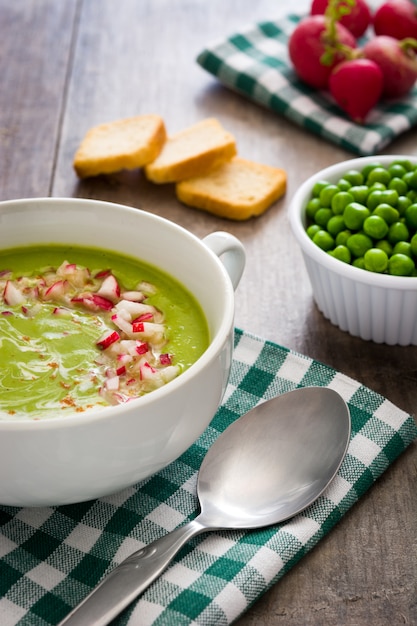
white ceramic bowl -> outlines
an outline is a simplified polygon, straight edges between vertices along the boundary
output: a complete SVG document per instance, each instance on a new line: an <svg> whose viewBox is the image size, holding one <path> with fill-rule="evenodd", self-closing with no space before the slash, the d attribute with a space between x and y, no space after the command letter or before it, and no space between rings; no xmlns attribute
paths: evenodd
<svg viewBox="0 0 417 626"><path fill-rule="evenodd" d="M305 229L306 224L305 207L310 197L313 186L319 180L337 181L349 169L360 169L370 162L379 162L386 166L398 158L409 159L413 164L417 162L417 157L393 155L379 155L371 157L362 157L345 161L321 170L304 182L295 194L289 206L289 220L295 237L301 248L313 291L313 295L319 309L333 324L355 336L378 343L385 343L391 345L417 345L417 277L401 277L375 273L349 265L332 257L318 247L307 235Z"/></svg>
<svg viewBox="0 0 417 626"><path fill-rule="evenodd" d="M59 505L88 500L118 491L150 476L176 459L192 444L208 425L220 404L227 382L232 359L234 308L234 292L244 268L245 256L242 244L231 235L221 232L213 233L201 240L172 222L134 208L93 200L45 198L0 202L0 248L40 243L70 243L112 250L141 259L167 272L181 282L198 300L206 316L211 337L208 349L190 368L165 386L126 404L39 421L0 419L0 504L18 506Z"/></svg>

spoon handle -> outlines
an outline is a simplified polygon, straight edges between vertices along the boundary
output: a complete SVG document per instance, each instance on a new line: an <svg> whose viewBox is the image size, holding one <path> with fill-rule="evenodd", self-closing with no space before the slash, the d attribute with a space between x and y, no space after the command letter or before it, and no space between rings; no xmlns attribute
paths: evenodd
<svg viewBox="0 0 417 626"><path fill-rule="evenodd" d="M62 620L58 626L104 626L108 624L141 593L161 574L184 544L191 538L208 529L196 519L195 519L132 554L123 561L77 606Z"/></svg>

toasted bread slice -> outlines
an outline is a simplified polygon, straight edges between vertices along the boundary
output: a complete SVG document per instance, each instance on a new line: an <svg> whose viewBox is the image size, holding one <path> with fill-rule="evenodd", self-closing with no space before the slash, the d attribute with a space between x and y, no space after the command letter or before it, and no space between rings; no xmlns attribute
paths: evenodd
<svg viewBox="0 0 417 626"><path fill-rule="evenodd" d="M229 161L219 166L205 175L194 177L176 184L176 193L179 200L187 205L204 210L225 218L242 221L263 213L278 199L286 192L287 175L283 169L257 163L239 157L235 157Z"/></svg>
<svg viewBox="0 0 417 626"><path fill-rule="evenodd" d="M81 178L117 172L123 169L134 169L142 167L155 159L160 152L166 139L166 128L163 120L159 115L149 114L119 120L94 127L89 130L82 141L75 155L73 164L77 175Z"/></svg>
<svg viewBox="0 0 417 626"><path fill-rule="evenodd" d="M235 138L223 128L216 118L208 118L187 128L168 138L158 157L151 163L145 167L145 173L148 179L155 183L163 183L176 182L205 173L213 167L233 157L236 153L236 145Z"/></svg>

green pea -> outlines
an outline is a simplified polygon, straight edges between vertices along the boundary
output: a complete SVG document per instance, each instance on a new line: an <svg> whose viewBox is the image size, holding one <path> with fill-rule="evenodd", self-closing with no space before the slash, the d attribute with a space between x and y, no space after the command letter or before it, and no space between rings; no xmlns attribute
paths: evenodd
<svg viewBox="0 0 417 626"><path fill-rule="evenodd" d="M352 234L352 232L351 231L346 229L338 233L335 240L336 246L342 245L345 246L348 239Z"/></svg>
<svg viewBox="0 0 417 626"><path fill-rule="evenodd" d="M408 186L405 181L398 177L393 177L395 178L392 178L389 184L388 189L393 190L395 190L399 196L402 195L406 194L408 190Z"/></svg>
<svg viewBox="0 0 417 626"><path fill-rule="evenodd" d="M340 191L348 191L352 185L349 181L343 178L342 178L338 181L337 186L339 187Z"/></svg>
<svg viewBox="0 0 417 626"><path fill-rule="evenodd" d="M316 212L317 212L317 210L321 208L321 204L319 199L320 198L317 197L310 199L306 206L306 213L307 217L313 220Z"/></svg>
<svg viewBox="0 0 417 626"><path fill-rule="evenodd" d="M399 165L407 171L408 171L412 170L414 166L413 165L410 160L406 159L397 159L393 161L392 160L391 167L398 165Z"/></svg>
<svg viewBox="0 0 417 626"><path fill-rule="evenodd" d="M382 191L380 190L375 190L370 192L368 196L366 204L370 211L373 211L379 204L383 203Z"/></svg>
<svg viewBox="0 0 417 626"><path fill-rule="evenodd" d="M403 254L412 257L412 253L411 244L410 242L402 241L396 243L393 249L393 254Z"/></svg>
<svg viewBox="0 0 417 626"><path fill-rule="evenodd" d="M372 185L375 182L381 182L386 185L388 185L391 179L391 176L388 170L381 166L382 167L376 167L372 169L368 176L366 181L368 185Z"/></svg>
<svg viewBox="0 0 417 626"><path fill-rule="evenodd" d="M390 172L392 178L399 178L401 179L408 170L401 164L398 162L394 162L388 167L388 171Z"/></svg>
<svg viewBox="0 0 417 626"><path fill-rule="evenodd" d="M353 185L360 185L364 182L364 178L362 173L359 171L355 169L351 169L344 174L343 178L347 180Z"/></svg>
<svg viewBox="0 0 417 626"><path fill-rule="evenodd" d="M338 245L330 252L328 253L330 254L335 258L343 262L350 264L351 260L351 253L349 249L345 246L343 245Z"/></svg>
<svg viewBox="0 0 417 626"><path fill-rule="evenodd" d="M340 191L333 196L331 202L331 209L335 215L342 214L346 206L350 203L354 201L354 197L350 193L346 191Z"/></svg>
<svg viewBox="0 0 417 626"><path fill-rule="evenodd" d="M356 202L353 202L346 206L343 215L347 229L360 230L365 219L370 215L370 211L366 206Z"/></svg>
<svg viewBox="0 0 417 626"><path fill-rule="evenodd" d="M379 273L383 273L387 270L389 260L387 254L381 249L375 248L371 248L365 252L364 257L364 265L366 270Z"/></svg>
<svg viewBox="0 0 417 626"><path fill-rule="evenodd" d="M378 240L383 239L388 234L389 228L388 224L383 218L378 215L373 214L365 219L363 225L363 229L365 233L374 239Z"/></svg>
<svg viewBox="0 0 417 626"><path fill-rule="evenodd" d="M333 249L334 245L334 240L332 236L328 232L324 230L319 230L313 237L313 242L317 245L322 249L326 251Z"/></svg>
<svg viewBox="0 0 417 626"><path fill-rule="evenodd" d="M311 224L306 230L307 234L312 240L314 236L319 230L320 232L321 228L318 224Z"/></svg>
<svg viewBox="0 0 417 626"><path fill-rule="evenodd" d="M326 226L329 220L332 216L333 214L330 208L319 208L315 214L314 219L315 223L319 225L323 228L326 228Z"/></svg>
<svg viewBox="0 0 417 626"><path fill-rule="evenodd" d="M342 215L333 215L329 220L327 223L327 231L334 237L336 237L339 233L345 229L345 224L344 219Z"/></svg>
<svg viewBox="0 0 417 626"><path fill-rule="evenodd" d="M371 186L369 186L370 193L377 190L383 191L387 189L387 186L382 183L378 182L374 182Z"/></svg>
<svg viewBox="0 0 417 626"><path fill-rule="evenodd" d="M412 204L412 200L406 196L399 196L398 201L396 207L400 215L404 215L405 211L408 206Z"/></svg>
<svg viewBox="0 0 417 626"><path fill-rule="evenodd" d="M369 192L369 188L365 185L355 185L350 188L349 192L353 197L355 202L358 202L362 204L366 204L366 202Z"/></svg>
<svg viewBox="0 0 417 626"><path fill-rule="evenodd" d="M400 215L398 210L387 204L382 203L376 207L372 213L374 215L381 217L387 224L391 224L399 220Z"/></svg>
<svg viewBox="0 0 417 626"><path fill-rule="evenodd" d="M408 227L413 229L417 229L417 203L408 206L404 213L405 219L405 221Z"/></svg>
<svg viewBox="0 0 417 626"><path fill-rule="evenodd" d="M408 172L403 176L403 179L411 190L417 190L417 170L412 170Z"/></svg>
<svg viewBox="0 0 417 626"><path fill-rule="evenodd" d="M388 233L388 240L394 245L399 241L408 241L410 234L406 224L400 221L397 221L390 225Z"/></svg>
<svg viewBox="0 0 417 626"><path fill-rule="evenodd" d="M387 255L389 258L391 255L393 250L393 246L392 245L388 240L384 239L380 240L375 243L375 247L380 249L384 251Z"/></svg>
<svg viewBox="0 0 417 626"><path fill-rule="evenodd" d="M376 161L377 162L370 163L363 167L361 171L364 180L367 180L368 177L370 172L377 167L382 167L382 165L380 162Z"/></svg>
<svg viewBox="0 0 417 626"><path fill-rule="evenodd" d="M406 194L407 198L408 198L412 201L410 202L417 202L417 191L414 189L409 189Z"/></svg>
<svg viewBox="0 0 417 626"><path fill-rule="evenodd" d="M321 190L330 184L330 182L325 180L320 180L315 183L313 187L312 192L313 197L318 197L320 194Z"/></svg>
<svg viewBox="0 0 417 626"><path fill-rule="evenodd" d="M395 189L385 189L387 190L382 190L381 194L381 198L383 203L386 203L394 207L395 207L398 201L399 194L398 193Z"/></svg>
<svg viewBox="0 0 417 626"><path fill-rule="evenodd" d="M339 192L339 188L335 185L329 184L321 190L319 195L320 201L322 206L327 208L331 206L331 202L332 198L335 194Z"/></svg>
<svg viewBox="0 0 417 626"><path fill-rule="evenodd" d="M356 233L351 235L347 241L346 244L353 256L358 257L363 257L366 251L373 247L373 243L370 237L363 233Z"/></svg>
<svg viewBox="0 0 417 626"><path fill-rule="evenodd" d="M365 269L365 266L364 257L358 257L352 261L352 265L360 269Z"/></svg>
<svg viewBox="0 0 417 626"><path fill-rule="evenodd" d="M389 258L388 267L388 273L392 275L401 276L411 276L415 269L415 265L413 261L409 256L402 254L394 254Z"/></svg>
<svg viewBox="0 0 417 626"><path fill-rule="evenodd" d="M409 159L395 159L386 166L376 161L370 163L360 170L351 168L335 183L322 179L314 184L310 199L306 202L305 213L307 220L306 232L310 239L325 252L338 260L369 271L400 276L417 276L417 164L412 164Z"/></svg>

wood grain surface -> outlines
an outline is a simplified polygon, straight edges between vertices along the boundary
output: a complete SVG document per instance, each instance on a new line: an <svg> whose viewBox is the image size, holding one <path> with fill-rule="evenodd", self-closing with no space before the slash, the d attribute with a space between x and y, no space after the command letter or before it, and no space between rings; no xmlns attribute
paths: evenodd
<svg viewBox="0 0 417 626"><path fill-rule="evenodd" d="M417 348L380 345L354 338L331 325L316 309L300 253L291 234L285 213L297 186L318 169L354 156L252 103L224 87L197 65L196 56L205 46L257 21L279 18L289 6L278 0L58 0L0 0L0 200L24 197L63 196L101 199L126 204L166 217L202 236L219 229L231 232L245 244L248 265L236 293L236 326L326 363L380 393L409 413L415 413L417 400ZM416 625L417 617L417 446L413 444L317 547L237 621L238 626L361 626ZM159 113L164 119L170 134L208 116L217 117L236 138L241 156L287 169L288 194L261 217L245 223L230 222L183 206L175 199L173 185L153 185L138 171L79 181L72 168L73 155L86 130L95 124L142 113ZM389 145L384 154L417 154L417 134L413 129ZM292 10L306 11L310 3L300 0Z"/></svg>

